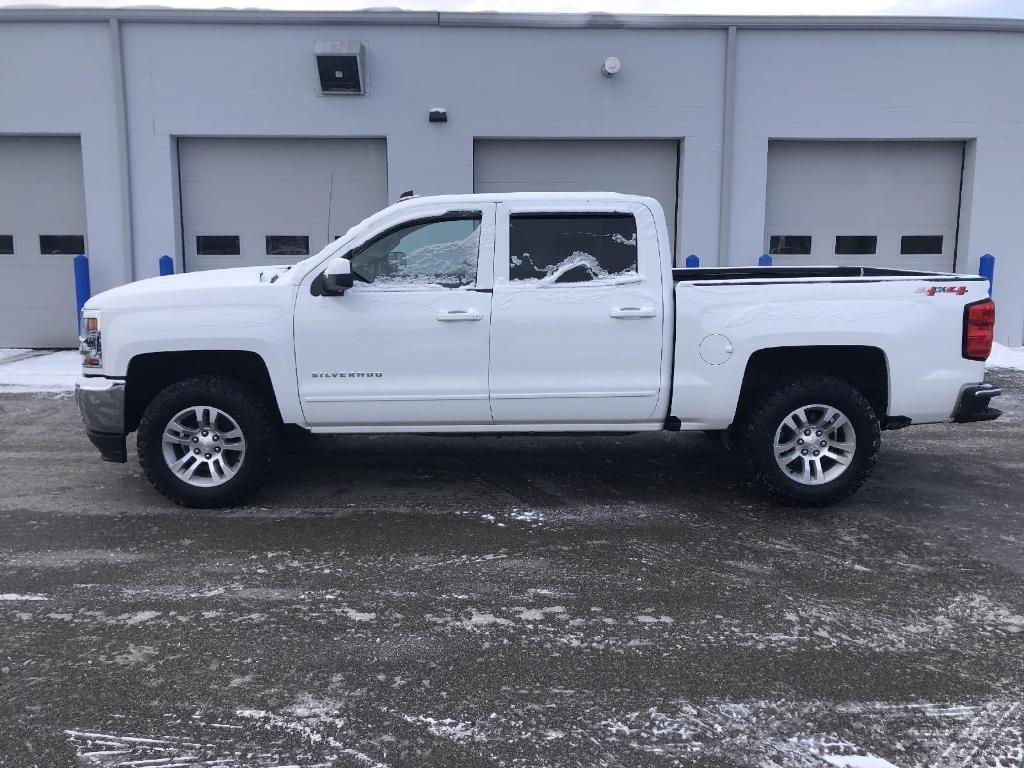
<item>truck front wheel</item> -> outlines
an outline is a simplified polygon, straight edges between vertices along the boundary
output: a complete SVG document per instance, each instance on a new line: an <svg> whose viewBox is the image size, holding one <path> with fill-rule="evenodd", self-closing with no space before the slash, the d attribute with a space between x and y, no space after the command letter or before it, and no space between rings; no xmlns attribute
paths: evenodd
<svg viewBox="0 0 1024 768"><path fill-rule="evenodd" d="M149 404L142 415L137 434L137 449L140 462L149 481L167 498L183 506L212 508L226 506L240 501L254 492L267 473L277 439L275 420L261 397L242 381L227 376L203 375L189 378L167 386Z"/></svg>
<svg viewBox="0 0 1024 768"><path fill-rule="evenodd" d="M873 468L880 444L880 424L873 408L861 393L845 381L830 377L808 377L790 380L772 391L738 421L736 435L750 477L762 493L771 499L790 506L824 506L845 499L863 485Z"/></svg>

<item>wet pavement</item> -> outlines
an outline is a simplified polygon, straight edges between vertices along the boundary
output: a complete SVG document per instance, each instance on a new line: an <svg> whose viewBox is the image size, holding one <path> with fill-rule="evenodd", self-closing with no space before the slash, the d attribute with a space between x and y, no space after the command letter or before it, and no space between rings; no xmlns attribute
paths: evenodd
<svg viewBox="0 0 1024 768"><path fill-rule="evenodd" d="M102 464L83 435L72 399L62 395L0 395L0 765L7 766L721 766L1021 766L1024 762L1024 425L1024 374L994 371L989 378L1004 387L1004 419L990 424L921 427L885 435L875 476L856 497L836 508L813 513L781 509L759 500L735 476L732 457L711 437L662 433L627 437L309 437L293 440L255 505L224 511L188 511L173 506L148 487L132 454L128 465Z"/></svg>

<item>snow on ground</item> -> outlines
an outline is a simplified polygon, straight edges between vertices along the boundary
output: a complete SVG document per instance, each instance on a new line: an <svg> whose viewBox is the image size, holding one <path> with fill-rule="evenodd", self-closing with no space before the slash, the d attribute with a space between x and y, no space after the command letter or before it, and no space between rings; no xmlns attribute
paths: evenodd
<svg viewBox="0 0 1024 768"><path fill-rule="evenodd" d="M37 392L55 392L73 390L81 371L81 359L77 351L44 352L20 349L0 349L0 393Z"/></svg>
<svg viewBox="0 0 1024 768"><path fill-rule="evenodd" d="M987 362L988 367L1010 368L1020 370L1024 370L1024 347L1009 347L994 342L992 352Z"/></svg>
<svg viewBox="0 0 1024 768"><path fill-rule="evenodd" d="M0 601L11 602L16 602L27 601L31 602L40 601L46 601L48 598L44 596L36 594L0 593Z"/></svg>
<svg viewBox="0 0 1024 768"><path fill-rule="evenodd" d="M0 363L21 356L32 354L34 350L15 348L0 348Z"/></svg>

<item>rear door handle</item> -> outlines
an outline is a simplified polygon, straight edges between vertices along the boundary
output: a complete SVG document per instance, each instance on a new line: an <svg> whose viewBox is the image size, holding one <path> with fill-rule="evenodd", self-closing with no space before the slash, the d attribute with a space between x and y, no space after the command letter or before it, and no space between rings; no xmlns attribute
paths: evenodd
<svg viewBox="0 0 1024 768"><path fill-rule="evenodd" d="M462 321L480 321L483 314L473 309L467 310L440 310L437 312L436 319L443 322Z"/></svg>
<svg viewBox="0 0 1024 768"><path fill-rule="evenodd" d="M613 307L610 312L610 317L617 319L642 318L651 318L657 315L653 307Z"/></svg>

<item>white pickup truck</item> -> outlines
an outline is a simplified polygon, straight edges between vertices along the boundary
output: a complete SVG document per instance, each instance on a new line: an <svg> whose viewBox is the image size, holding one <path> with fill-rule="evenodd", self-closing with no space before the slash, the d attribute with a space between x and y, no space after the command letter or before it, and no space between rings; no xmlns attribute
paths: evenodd
<svg viewBox="0 0 1024 768"><path fill-rule="evenodd" d="M822 505L845 498L865 482L875 460L882 430L923 423L983 421L1001 415L988 404L1000 390L983 383L995 312L986 281L979 276L848 267L674 269L664 213L653 199L608 193L514 194L423 197L403 200L358 224L319 253L292 266L238 268L146 279L99 294L85 305L81 346L84 377L76 394L88 435L106 461L126 462L126 434L137 431L137 456L156 489L179 504L207 507L229 505L252 493L268 472L284 424L319 433L631 433L655 430L722 431L763 493L788 505Z"/></svg>

